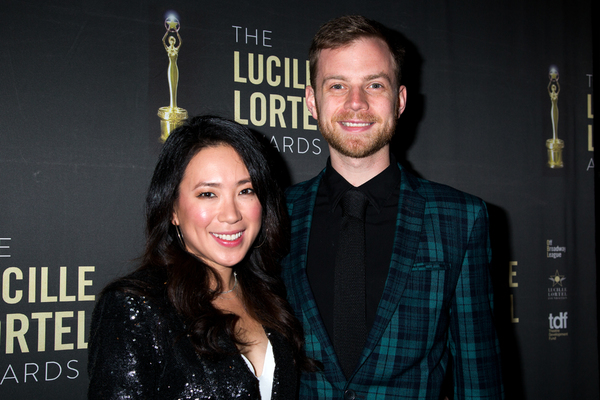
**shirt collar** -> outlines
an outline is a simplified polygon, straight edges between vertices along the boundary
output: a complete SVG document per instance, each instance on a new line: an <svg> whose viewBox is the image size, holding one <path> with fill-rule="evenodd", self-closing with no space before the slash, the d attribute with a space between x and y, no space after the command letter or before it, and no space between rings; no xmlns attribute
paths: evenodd
<svg viewBox="0 0 600 400"><path fill-rule="evenodd" d="M378 214L389 197L393 195L394 190L400 182L401 174L394 156L390 153L390 164L387 168L367 182L356 188L363 192L369 200L369 204L374 206ZM354 187L332 167L330 159L328 158L323 182L326 188L332 213L334 211L342 197L349 189Z"/></svg>

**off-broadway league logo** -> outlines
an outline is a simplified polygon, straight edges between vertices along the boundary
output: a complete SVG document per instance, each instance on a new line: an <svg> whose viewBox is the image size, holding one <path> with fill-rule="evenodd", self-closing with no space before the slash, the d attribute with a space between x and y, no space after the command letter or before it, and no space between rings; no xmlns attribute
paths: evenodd
<svg viewBox="0 0 600 400"><path fill-rule="evenodd" d="M563 254L566 253L566 247L553 244L553 240L547 240L546 243L546 252L547 258L554 258L552 259L562 258Z"/></svg>
<svg viewBox="0 0 600 400"><path fill-rule="evenodd" d="M556 270L555 274L548 277L548 278L552 283L552 287L548 287L548 300L567 300L567 289L564 285L564 281L566 280L566 276L560 274L558 270Z"/></svg>
<svg viewBox="0 0 600 400"><path fill-rule="evenodd" d="M548 317L549 323L549 340L551 341L556 340L560 337L567 337L569 332L566 332L567 328L568 316L568 312L560 312L558 316L554 316L551 312Z"/></svg>

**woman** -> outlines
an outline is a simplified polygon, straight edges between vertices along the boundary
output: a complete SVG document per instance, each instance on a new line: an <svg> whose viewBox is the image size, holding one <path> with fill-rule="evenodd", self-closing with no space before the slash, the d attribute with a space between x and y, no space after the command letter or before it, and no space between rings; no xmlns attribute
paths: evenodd
<svg viewBox="0 0 600 400"><path fill-rule="evenodd" d="M302 351L303 339L300 324L293 316L285 298L285 290L279 276L277 261L284 251L283 204L280 192L272 178L260 144L250 131L236 123L215 117L196 117L172 133L163 147L146 198L147 243L140 267L134 273L111 284L103 292L93 313L89 350L90 399L130 398L203 399L245 398L250 399L291 399L295 397L298 370L312 367Z"/></svg>

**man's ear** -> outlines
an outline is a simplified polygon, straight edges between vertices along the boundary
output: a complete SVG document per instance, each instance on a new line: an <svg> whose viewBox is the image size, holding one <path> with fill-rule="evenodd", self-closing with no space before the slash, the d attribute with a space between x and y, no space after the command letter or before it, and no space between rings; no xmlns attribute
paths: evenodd
<svg viewBox="0 0 600 400"><path fill-rule="evenodd" d="M405 86L401 85L398 90L398 117L402 114L406 106L407 96L407 90Z"/></svg>
<svg viewBox="0 0 600 400"><path fill-rule="evenodd" d="M309 86L306 87L305 91L305 95L307 107L313 118L316 120L318 119L318 114L315 99L315 93L313 87L309 85Z"/></svg>

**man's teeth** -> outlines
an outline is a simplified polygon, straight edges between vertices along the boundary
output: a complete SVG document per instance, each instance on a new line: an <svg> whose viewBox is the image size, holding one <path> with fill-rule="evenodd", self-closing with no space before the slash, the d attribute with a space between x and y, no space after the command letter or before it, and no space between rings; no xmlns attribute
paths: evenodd
<svg viewBox="0 0 600 400"><path fill-rule="evenodd" d="M356 123L350 122L342 122L342 125L349 127L363 127L371 125L373 123L367 122Z"/></svg>
<svg viewBox="0 0 600 400"><path fill-rule="evenodd" d="M242 232L238 232L238 233L231 235L227 234L225 235L213 233L214 236L222 240L232 241L237 239L242 236Z"/></svg>

